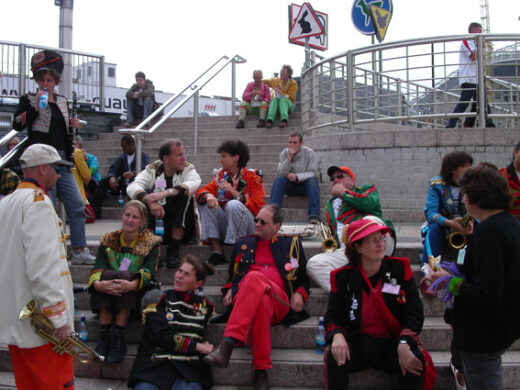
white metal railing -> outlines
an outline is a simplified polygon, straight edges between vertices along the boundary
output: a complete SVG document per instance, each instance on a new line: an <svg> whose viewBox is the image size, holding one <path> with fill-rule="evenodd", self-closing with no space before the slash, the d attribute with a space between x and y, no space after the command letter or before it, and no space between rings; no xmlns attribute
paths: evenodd
<svg viewBox="0 0 520 390"><path fill-rule="evenodd" d="M231 99L233 118L236 114L235 106L236 96L236 65L247 62L243 57L236 55L231 58L223 56L202 73L199 77L189 84L178 94L172 96L134 129L120 129L119 133L126 133L134 135L136 139L136 170L138 174L141 169L141 162L142 140L143 136L151 135L157 129L170 117L193 97L193 117L194 121L193 142L193 153L198 154L198 140L199 94L200 90L229 65L231 65ZM152 121L160 118L157 122L152 125ZM178 100L178 96L182 96L182 100Z"/></svg>
<svg viewBox="0 0 520 390"><path fill-rule="evenodd" d="M458 71L461 40L475 40L477 47L478 63L478 100L490 103L491 111L490 118L500 126L511 127L520 125L519 89L520 81L520 34L469 34L457 36L436 37L380 44L349 51L319 61L303 72L301 82L302 125L304 132L325 128L341 129L353 131L355 126L369 123L384 122L401 125L444 127L448 118L476 116L479 124L485 123L485 110L457 114L451 113L459 99L460 93Z"/></svg>
<svg viewBox="0 0 520 390"><path fill-rule="evenodd" d="M61 83L57 88L59 92L70 100L75 92L79 102L83 101L82 97L99 97L99 102L89 102L89 104L99 107L100 112L104 110L105 62L104 56L71 50L4 41L0 41L0 97L18 97L29 92L36 92L37 84L31 77L30 64L32 56L38 51L46 49L56 51L62 54L65 65Z"/></svg>

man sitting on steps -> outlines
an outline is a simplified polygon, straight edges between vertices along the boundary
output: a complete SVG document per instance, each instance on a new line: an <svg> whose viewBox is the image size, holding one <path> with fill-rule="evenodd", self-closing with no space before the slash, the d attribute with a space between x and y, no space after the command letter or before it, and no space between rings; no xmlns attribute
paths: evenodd
<svg viewBox="0 0 520 390"><path fill-rule="evenodd" d="M309 261L307 266L308 274L318 285L330 293L330 272L347 264L348 260L345 254L345 246L341 240L343 231L346 225L359 219L364 218L372 219L378 223L390 227L391 231L385 235L386 239L387 255L391 255L395 248L395 231L391 221L382 219L382 214L378 190L374 185L368 184L356 187L356 177L350 168L346 167L332 166L328 168L327 173L332 183L331 197L327 201L325 208L327 223L335 240L340 248L330 253L321 253L312 257Z"/></svg>
<svg viewBox="0 0 520 390"><path fill-rule="evenodd" d="M164 141L159 148L159 160L147 166L127 188L127 193L130 198L140 200L149 208L153 226L156 219L163 219L165 231L164 242L169 244L167 251L167 268L176 268L179 263L179 246L182 241L186 242L192 237L195 231L194 195L201 183L200 177L193 164L188 163L186 159L183 142L176 138L171 138Z"/></svg>

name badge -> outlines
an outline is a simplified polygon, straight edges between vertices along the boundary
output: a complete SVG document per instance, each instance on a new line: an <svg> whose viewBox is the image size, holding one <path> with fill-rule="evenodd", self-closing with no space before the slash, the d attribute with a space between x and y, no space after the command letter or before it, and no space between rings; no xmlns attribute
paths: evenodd
<svg viewBox="0 0 520 390"><path fill-rule="evenodd" d="M400 285L396 284L395 285L388 283L384 283L382 288L382 292L394 295L398 295L400 290Z"/></svg>
<svg viewBox="0 0 520 390"><path fill-rule="evenodd" d="M156 179L155 182L155 187L158 188L166 188L167 184L166 185L166 180L162 179Z"/></svg>
<svg viewBox="0 0 520 390"><path fill-rule="evenodd" d="M124 257L119 267L119 271L127 271L131 263L131 262L128 258Z"/></svg>
<svg viewBox="0 0 520 390"><path fill-rule="evenodd" d="M457 265L463 265L464 263L465 256L466 252L466 246L458 251L458 254L456 262Z"/></svg>

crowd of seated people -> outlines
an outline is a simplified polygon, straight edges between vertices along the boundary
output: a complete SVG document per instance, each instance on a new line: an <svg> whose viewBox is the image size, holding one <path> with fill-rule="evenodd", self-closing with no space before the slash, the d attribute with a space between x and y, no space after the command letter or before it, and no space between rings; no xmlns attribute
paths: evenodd
<svg viewBox="0 0 520 390"><path fill-rule="evenodd" d="M137 175L135 140L128 134L121 139L122 154L112 163L105 178L100 177L95 157L87 153L81 139L77 139L74 155L77 181L84 203L88 205L88 188L92 188L92 203L99 218L107 192L127 195L130 200L124 204L120 229L103 235L88 282L92 311L99 314L100 337L96 350L109 363L120 363L126 355L125 330L133 312L141 314L145 329L128 385L136 389L208 389L212 387L211 366L228 367L235 346L249 344L252 356L252 384L254 390L269 389L269 371L272 367L270 326L276 324L292 325L309 317L304 308L310 293L310 279L329 294L328 307L324 307L327 347L325 358L326 389L347 389L350 374L370 367L399 375L404 389L432 389L435 381L435 367L419 338L424 319L421 295L435 295L431 285L440 275L438 268L423 278L420 290L415 281L409 259L392 257L396 244L396 233L392 222L383 218L378 189L372 184L358 185L353 170L341 162L326 169L332 188L322 214L320 208L316 155L304 144L301 134L294 132L289 135L288 147L282 150L269 204L265 204L263 173L256 167L248 167L250 152L247 144L238 139L224 141L217 148L221 166L204 185L195 166L186 160L183 141L176 138L165 139L159 147L158 159L150 164L147 154L142 153L142 171ZM441 175L430 180L425 212L424 244L421 261L426 264L429 257L443 256L448 228L469 236L478 226L461 227L460 218L466 213L464 196L459 186L474 160L467 153L454 151L442 158ZM237 128L244 128L246 114L259 113L258 127L271 127L276 114L280 113L280 127L287 127L297 88L290 65L283 65L280 78L262 80L262 72L256 69L244 93ZM281 235L283 198L287 195L307 196L309 222L318 228L323 224L329 228L338 248L314 256L307 261L301 238ZM217 320L227 322L221 343L215 347L204 339L204 331L214 314L214 305L197 292L219 264L228 266L228 278L222 289L222 300L227 309ZM172 289L163 292L155 287L154 276L159 265L161 243L166 245L166 267L176 269ZM453 346L452 368L456 374L458 387L464 385L464 371L472 369L475 356ZM520 154L516 145L511 165L500 171L516 199L519 190ZM193 257L180 255L180 245L194 239L211 246L212 254L203 261ZM465 296L475 280L458 281L453 295ZM161 238L152 232L159 221L164 222L165 234ZM225 246L232 246L231 258L226 258ZM500 204L500 212L509 210L505 201ZM468 275L478 276L478 271L465 269ZM517 217L518 206L510 212ZM507 223L518 225L515 218Z"/></svg>

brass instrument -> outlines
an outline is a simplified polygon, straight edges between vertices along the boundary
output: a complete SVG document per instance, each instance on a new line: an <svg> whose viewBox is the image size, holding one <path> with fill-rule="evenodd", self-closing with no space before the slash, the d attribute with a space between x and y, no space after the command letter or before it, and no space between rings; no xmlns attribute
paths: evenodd
<svg viewBox="0 0 520 390"><path fill-rule="evenodd" d="M336 240L333 236L330 228L326 223L321 222L318 224L319 234L322 240L321 248L323 252L328 253L335 251L338 247L338 244Z"/></svg>
<svg viewBox="0 0 520 390"><path fill-rule="evenodd" d="M104 357L96 353L96 351L83 342L76 333L73 334L66 339L62 339L54 335L53 333L55 329L52 323L41 313L37 309L37 301L32 300L24 306L19 315L19 320L23 320L30 318L32 324L35 328L37 334L45 340L54 345L53 349L60 357L63 353L67 353L80 363L86 364L92 362L93 359L103 361ZM80 357L81 352L87 355L87 358Z"/></svg>
<svg viewBox="0 0 520 390"><path fill-rule="evenodd" d="M448 239L449 245L453 248L457 250L461 249L465 246L467 242L467 238L465 234L457 231L453 231L448 235ZM470 222L474 219L466 213L460 220L459 223L463 228L467 227Z"/></svg>

